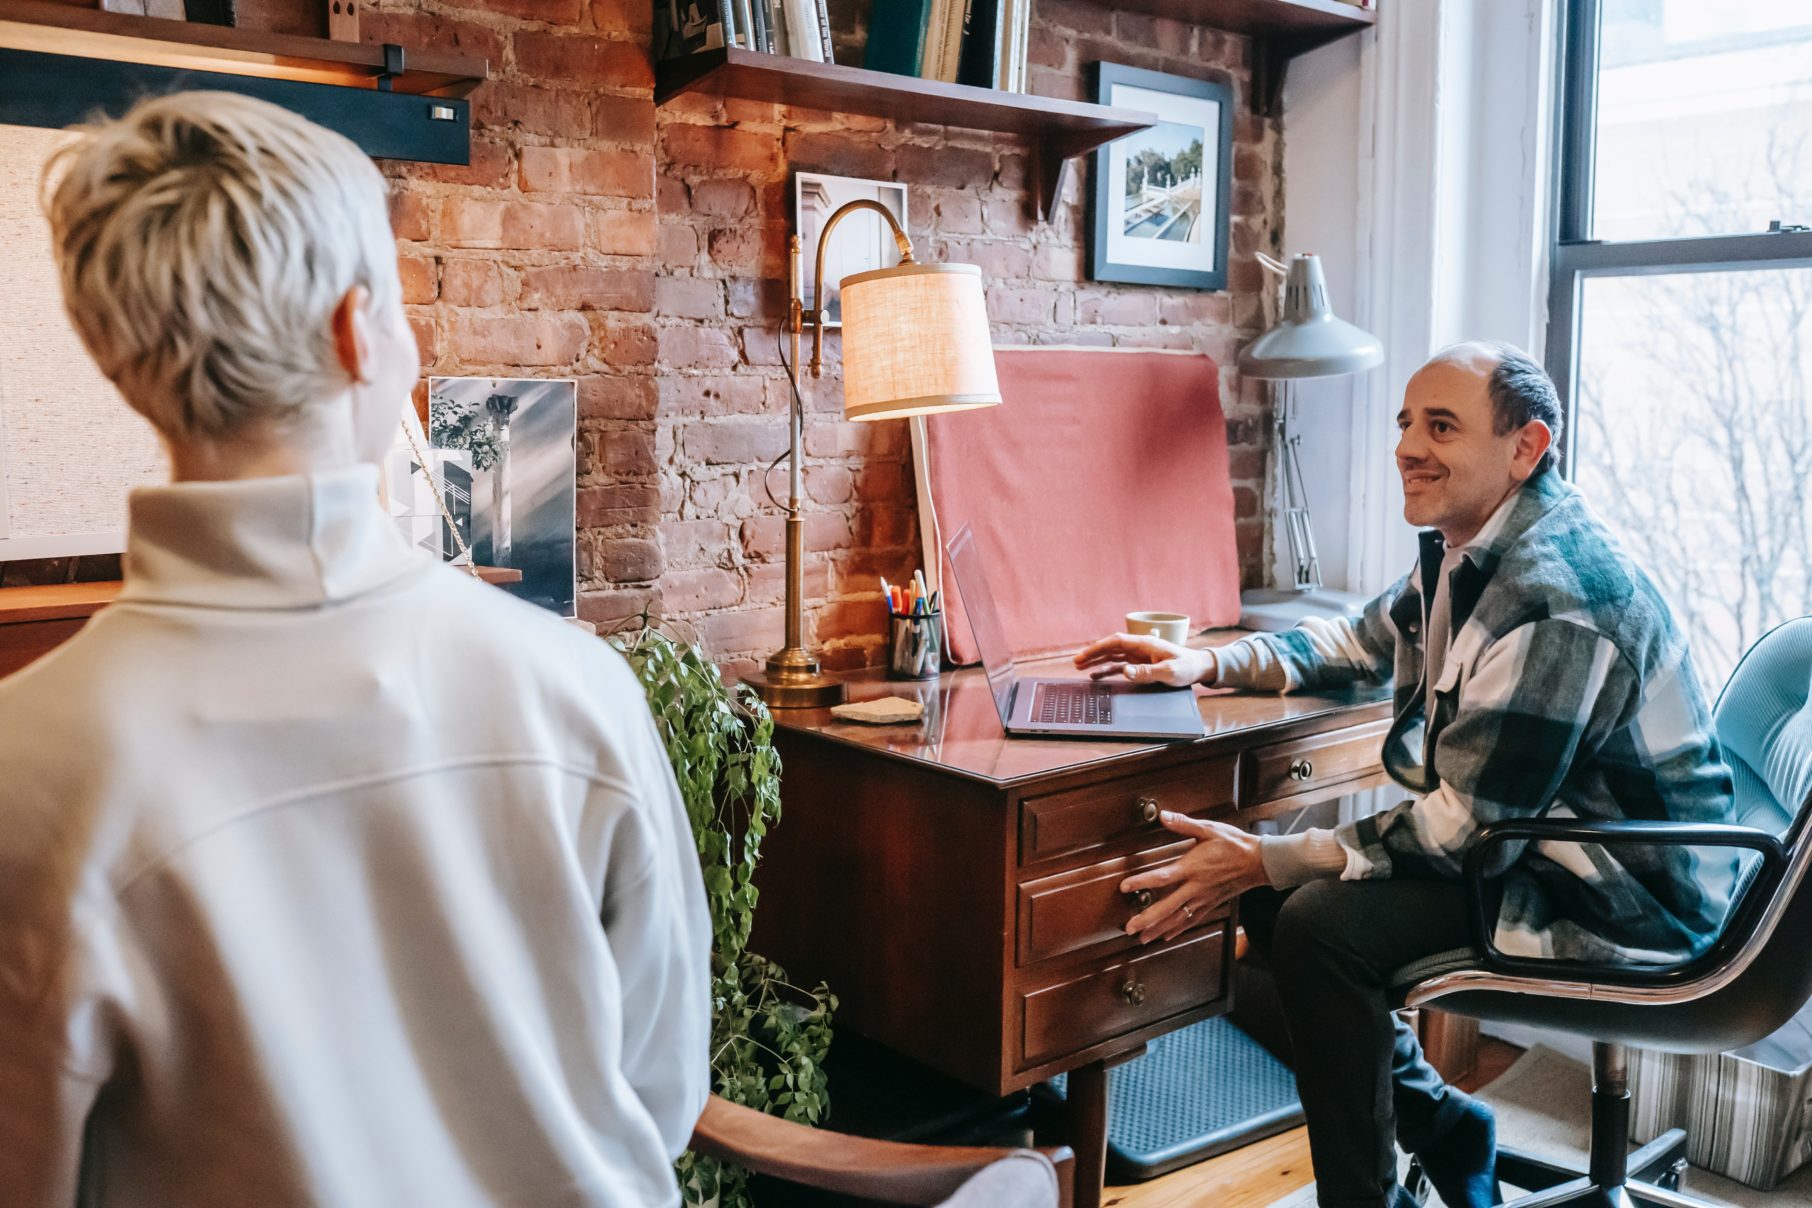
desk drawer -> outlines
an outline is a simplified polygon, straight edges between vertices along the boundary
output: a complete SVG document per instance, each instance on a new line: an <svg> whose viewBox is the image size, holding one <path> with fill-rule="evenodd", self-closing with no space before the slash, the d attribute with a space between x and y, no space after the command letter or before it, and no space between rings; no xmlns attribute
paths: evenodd
<svg viewBox="0 0 1812 1208"><path fill-rule="evenodd" d="M1022 1068L1076 1052L1227 996L1227 937L1223 918L1211 931L1165 943L1152 951L1023 995Z"/></svg>
<svg viewBox="0 0 1812 1208"><path fill-rule="evenodd" d="M1392 723L1386 720L1298 740L1256 748L1246 755L1246 791L1240 796L1244 806L1249 808L1313 792L1375 772L1380 767L1382 742Z"/></svg>
<svg viewBox="0 0 1812 1208"><path fill-rule="evenodd" d="M1137 941L1124 933L1125 924L1144 907L1132 896L1119 892L1119 883L1128 876L1169 863L1191 848L1191 841L1183 840L1129 856L1024 883L1018 889L1017 926L1017 961L1023 966L1104 942L1119 941L1121 946L1132 947ZM1164 891L1144 891L1148 898Z"/></svg>
<svg viewBox="0 0 1812 1208"><path fill-rule="evenodd" d="M1185 765L1153 774L1135 776L1024 800L1021 810L1020 861L1024 864L1101 846L1143 834L1166 835L1156 820L1160 809L1200 816L1232 808L1235 799L1236 759L1230 756Z"/></svg>

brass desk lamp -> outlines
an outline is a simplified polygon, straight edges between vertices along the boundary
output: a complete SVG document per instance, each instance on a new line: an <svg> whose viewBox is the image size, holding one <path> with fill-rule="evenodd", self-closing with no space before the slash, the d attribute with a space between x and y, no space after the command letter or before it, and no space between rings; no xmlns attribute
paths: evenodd
<svg viewBox="0 0 1812 1208"><path fill-rule="evenodd" d="M798 296L803 247L798 233L790 237L788 317L792 354L788 369L791 385L789 494L786 509L785 645L747 680L772 707L824 707L844 700L843 682L823 674L817 652L803 645L802 597L805 550L801 507L803 404L799 381L800 338L808 322L813 327L811 373L821 376L823 328L822 289L827 245L840 220L855 210L874 210L887 222L902 255L897 266L850 275L841 281L845 419L856 421L904 418L997 405L1001 403L979 267L966 264L923 264L914 260L910 239L883 204L863 198L840 206L823 226L816 253L812 305L806 312Z"/></svg>

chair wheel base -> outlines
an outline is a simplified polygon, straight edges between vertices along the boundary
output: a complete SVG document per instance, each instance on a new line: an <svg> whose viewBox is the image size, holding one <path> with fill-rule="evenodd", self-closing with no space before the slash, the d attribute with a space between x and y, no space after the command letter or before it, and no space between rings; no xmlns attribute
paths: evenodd
<svg viewBox="0 0 1812 1208"><path fill-rule="evenodd" d="M1553 1208L1560 1205L1589 1205L1595 1208L1713 1208L1712 1203L1683 1193L1679 1188L1686 1165L1686 1133L1676 1128L1629 1154L1627 1166L1629 1180L1618 1186L1604 1186L1593 1182L1586 1172L1512 1147L1499 1149L1498 1172L1501 1182L1527 1191L1521 1198L1507 1200L1502 1208ZM1412 1165L1412 1179L1420 1177L1420 1165Z"/></svg>

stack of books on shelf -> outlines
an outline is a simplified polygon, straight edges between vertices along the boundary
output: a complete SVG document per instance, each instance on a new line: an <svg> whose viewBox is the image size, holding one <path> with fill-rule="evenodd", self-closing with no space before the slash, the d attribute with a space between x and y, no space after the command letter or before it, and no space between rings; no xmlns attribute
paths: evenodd
<svg viewBox="0 0 1812 1208"><path fill-rule="evenodd" d="M864 65L870 69L934 80L1016 92L1027 91L1027 56L1032 0L876 0L871 16Z"/></svg>
<svg viewBox="0 0 1812 1208"><path fill-rule="evenodd" d="M826 0L653 0L655 59L662 60L681 57L701 51L729 47L788 56L819 62L834 62Z"/></svg>

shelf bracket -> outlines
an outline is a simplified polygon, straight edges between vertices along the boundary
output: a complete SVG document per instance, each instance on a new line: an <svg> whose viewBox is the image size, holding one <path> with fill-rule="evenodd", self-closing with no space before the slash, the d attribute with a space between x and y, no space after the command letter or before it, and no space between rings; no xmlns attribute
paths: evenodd
<svg viewBox="0 0 1812 1208"><path fill-rule="evenodd" d="M394 80L404 74L406 57L403 46L392 43L384 43L382 47L383 59L383 66L376 78L376 86L379 91L389 92L393 90Z"/></svg>
<svg viewBox="0 0 1812 1208"><path fill-rule="evenodd" d="M1041 223L1051 221L1060 202L1072 173L1072 158L1064 153L1064 148L1046 140L1040 140L1035 145L1033 160L1034 179L1031 194L1035 220Z"/></svg>

